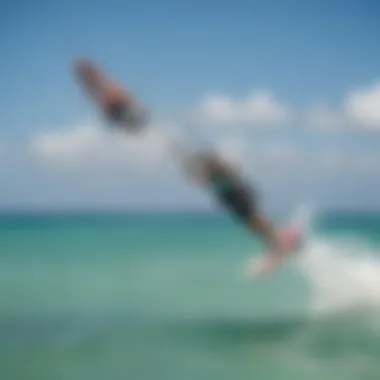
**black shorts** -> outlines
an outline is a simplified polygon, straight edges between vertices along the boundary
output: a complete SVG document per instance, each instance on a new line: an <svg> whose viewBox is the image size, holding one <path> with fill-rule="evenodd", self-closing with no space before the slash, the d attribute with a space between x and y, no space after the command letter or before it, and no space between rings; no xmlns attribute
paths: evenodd
<svg viewBox="0 0 380 380"><path fill-rule="evenodd" d="M255 192L248 186L232 186L232 187L224 191L217 194L217 197L222 206L224 206L226 209L234 214L242 221L246 223L250 222L251 218L257 211L257 201Z"/></svg>
<svg viewBox="0 0 380 380"><path fill-rule="evenodd" d="M125 103L113 103L108 106L105 112L106 116L110 121L119 125L133 128L137 128L142 127L147 123L148 119L148 114L143 108L126 105Z"/></svg>

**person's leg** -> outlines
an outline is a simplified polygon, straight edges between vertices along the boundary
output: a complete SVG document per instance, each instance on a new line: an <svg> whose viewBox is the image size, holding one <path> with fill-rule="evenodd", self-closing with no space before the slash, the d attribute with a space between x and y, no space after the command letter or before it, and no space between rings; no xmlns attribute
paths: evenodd
<svg viewBox="0 0 380 380"><path fill-rule="evenodd" d="M277 229L274 223L266 217L263 213L259 211L257 195L255 190L247 186L243 187L237 187L224 196L224 202L227 207L243 221L243 223L262 239L270 248L277 249L280 244Z"/></svg>
<svg viewBox="0 0 380 380"><path fill-rule="evenodd" d="M257 212L253 212L250 216L249 221L250 226L265 242L267 244L271 247L277 246L278 242L278 235L274 223L267 218L261 213Z"/></svg>

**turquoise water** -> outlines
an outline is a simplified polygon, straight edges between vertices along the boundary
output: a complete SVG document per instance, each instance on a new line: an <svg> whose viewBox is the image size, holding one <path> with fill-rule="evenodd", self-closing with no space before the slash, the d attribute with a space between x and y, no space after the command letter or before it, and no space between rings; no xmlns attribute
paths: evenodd
<svg viewBox="0 0 380 380"><path fill-rule="evenodd" d="M258 241L223 215L189 214L77 214L9 214L0 216L0 379L92 379L209 379L341 379L380 379L380 341L379 337L380 267L377 261L380 242L380 214L331 213L315 217L308 244L300 256L285 263L270 277L248 280L244 275L244 268L248 260L262 250Z"/></svg>

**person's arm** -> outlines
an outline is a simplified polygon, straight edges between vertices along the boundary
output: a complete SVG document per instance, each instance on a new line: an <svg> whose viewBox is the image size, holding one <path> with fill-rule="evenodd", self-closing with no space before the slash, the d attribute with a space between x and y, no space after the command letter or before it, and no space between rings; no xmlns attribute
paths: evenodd
<svg viewBox="0 0 380 380"><path fill-rule="evenodd" d="M183 166L182 164L186 177L191 181L189 182L195 183L200 185L204 185L207 184L208 180L207 172L206 168L201 162L197 162L197 158L195 156L191 157L187 157L183 162Z"/></svg>
<svg viewBox="0 0 380 380"><path fill-rule="evenodd" d="M262 213L256 212L252 217L250 221L252 226L255 231L265 242L271 249L277 245L277 230L273 222L266 218Z"/></svg>
<svg viewBox="0 0 380 380"><path fill-rule="evenodd" d="M176 162L179 166L180 169L186 177L188 179L192 182L198 182L197 178L199 177L198 171L195 166L194 161L195 156L196 158L196 153L192 152L189 146L178 138L172 136L167 139L167 152Z"/></svg>

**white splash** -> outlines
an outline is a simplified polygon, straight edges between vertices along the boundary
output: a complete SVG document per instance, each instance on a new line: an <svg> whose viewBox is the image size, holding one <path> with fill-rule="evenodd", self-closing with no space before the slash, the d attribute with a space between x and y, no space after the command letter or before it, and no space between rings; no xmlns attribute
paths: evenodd
<svg viewBox="0 0 380 380"><path fill-rule="evenodd" d="M380 309L380 257L358 237L352 236L348 239L325 239L319 236L312 236L312 232L304 225L308 235L307 242L303 250L296 260L296 263L309 284L312 292L312 310L321 313L331 313L351 310Z"/></svg>

